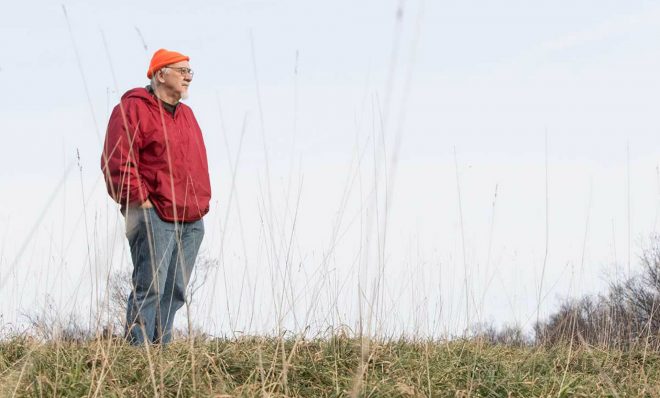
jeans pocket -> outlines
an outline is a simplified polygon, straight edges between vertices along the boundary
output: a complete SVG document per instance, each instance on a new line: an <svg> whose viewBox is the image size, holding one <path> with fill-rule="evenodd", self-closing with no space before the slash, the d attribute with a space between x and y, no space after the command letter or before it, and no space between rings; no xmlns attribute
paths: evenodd
<svg viewBox="0 0 660 398"><path fill-rule="evenodd" d="M153 208L144 209L137 207L127 208L125 215L126 236L129 240L137 233L142 229L144 229L148 219L150 219Z"/></svg>

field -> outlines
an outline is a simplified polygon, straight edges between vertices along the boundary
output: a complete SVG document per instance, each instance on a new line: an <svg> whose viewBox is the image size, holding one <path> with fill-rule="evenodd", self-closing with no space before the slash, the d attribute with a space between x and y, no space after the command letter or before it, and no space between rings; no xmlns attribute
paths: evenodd
<svg viewBox="0 0 660 398"><path fill-rule="evenodd" d="M7 132L1 146L0 199L0 397L660 397L660 87L660 2L463 2L414 0L158 2L38 2L9 2L0 15L0 33L4 38L0 60L0 131ZM162 206L204 208L204 240L195 261L178 261L176 271L194 266L170 346L133 347L122 338L129 296L142 269L134 268L127 233L136 219L119 210L135 204L135 190L162 213ZM155 110L161 100L180 107L174 112L142 113L123 93L151 83L153 91L142 98ZM152 69L153 53L163 47L185 53L190 65L164 64ZM122 127L108 128L110 115L121 116ZM162 81L144 78L163 66Z"/></svg>
<svg viewBox="0 0 660 398"><path fill-rule="evenodd" d="M602 350L587 346L558 345L548 348L527 345L520 347L484 343L478 340L424 341L396 340L376 341L333 335L320 339L246 337L233 339L201 339L194 341L182 339L164 349L153 347L149 349L131 347L117 339L101 339L82 342L43 342L17 337L0 343L0 396L129 397L157 396L172 397L240 397L244 396L295 397L409 397L453 396L464 397L660 396L660 355L640 348L628 351Z"/></svg>

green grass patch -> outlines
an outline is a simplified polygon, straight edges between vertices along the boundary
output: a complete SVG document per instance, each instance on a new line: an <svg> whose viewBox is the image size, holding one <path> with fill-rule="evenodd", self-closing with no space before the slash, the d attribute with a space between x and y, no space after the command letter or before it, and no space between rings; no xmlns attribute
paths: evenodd
<svg viewBox="0 0 660 398"><path fill-rule="evenodd" d="M45 343L18 338L0 343L0 395L28 397L56 396L67 397L94 396L100 397L149 396L176 397L241 397L245 396L336 397L476 396L483 397L577 396L660 396L660 357L658 353L638 351L625 352L582 347L571 349L567 346L547 348L533 347L518 348L483 344L477 341L410 341L406 340L368 341L338 337L314 340L301 340L251 337L190 342L178 341L163 349L159 347L137 348L129 346L121 340L103 340L80 343Z"/></svg>

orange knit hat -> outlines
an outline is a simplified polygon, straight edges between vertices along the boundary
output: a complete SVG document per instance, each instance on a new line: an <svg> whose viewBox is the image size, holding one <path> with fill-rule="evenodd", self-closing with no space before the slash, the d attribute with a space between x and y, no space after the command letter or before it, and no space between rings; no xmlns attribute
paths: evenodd
<svg viewBox="0 0 660 398"><path fill-rule="evenodd" d="M151 60L147 73L147 77L151 80L153 73L159 70L163 67L167 65L183 61L189 61L190 58L187 56L177 52L164 49L158 49L154 54Z"/></svg>

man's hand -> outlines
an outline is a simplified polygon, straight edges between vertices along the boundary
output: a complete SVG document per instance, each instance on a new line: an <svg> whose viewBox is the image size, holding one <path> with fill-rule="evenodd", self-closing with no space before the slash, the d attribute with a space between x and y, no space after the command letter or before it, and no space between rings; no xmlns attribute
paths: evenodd
<svg viewBox="0 0 660 398"><path fill-rule="evenodd" d="M153 207L153 205L152 203L148 198L145 202L140 205L140 208L143 209L148 209Z"/></svg>

